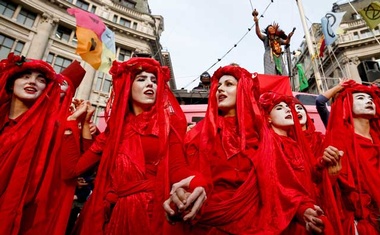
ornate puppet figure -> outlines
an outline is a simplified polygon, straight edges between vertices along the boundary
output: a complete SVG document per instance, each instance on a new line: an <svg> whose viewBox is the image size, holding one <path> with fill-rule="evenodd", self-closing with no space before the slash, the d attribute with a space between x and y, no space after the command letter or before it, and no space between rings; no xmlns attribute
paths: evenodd
<svg viewBox="0 0 380 235"><path fill-rule="evenodd" d="M280 29L278 24L274 22L273 24L267 26L265 30L265 35L263 35L260 29L258 16L259 14L255 9L252 14L253 15L256 29L256 33L260 40L263 41L265 50L264 57L264 74L286 75L288 74L286 70L285 64L282 57L282 50L281 45L288 45L293 34L294 30L287 35Z"/></svg>

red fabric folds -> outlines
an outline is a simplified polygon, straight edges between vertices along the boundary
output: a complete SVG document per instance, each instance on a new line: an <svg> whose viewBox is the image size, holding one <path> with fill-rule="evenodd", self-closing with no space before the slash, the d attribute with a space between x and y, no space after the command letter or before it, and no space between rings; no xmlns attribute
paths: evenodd
<svg viewBox="0 0 380 235"><path fill-rule="evenodd" d="M355 230L354 223L356 219L359 233L368 234L380 234L380 229L378 224L380 201L380 191L378 187L380 180L379 174L380 170L379 166L380 162L379 157L380 149L379 134L379 110L380 104L378 94L378 87L366 86L351 82L344 84L345 88L338 96L332 105L330 117L326 135L326 145L332 145L343 151L344 155L341 159L342 168L340 171L335 184L333 185L336 191L337 198L340 202L339 207L341 214L342 224L345 234L354 234ZM354 133L352 108L353 102L353 93L360 92L370 94L376 107L376 115L370 119L370 132L373 142L371 140Z"/></svg>
<svg viewBox="0 0 380 235"><path fill-rule="evenodd" d="M169 78L168 70L153 59L145 58L133 58L126 62L120 63L115 61L110 71L113 77L114 96L110 100L110 113L105 134L89 150L95 152L103 152L96 178L94 191L81 214L75 230L75 234L168 234L168 224L165 220L162 203L169 195L170 184L169 171L169 151L173 139L181 140L186 130L186 120L184 115L166 83ZM143 71L155 74L157 79L156 102L151 111L135 116L129 109L132 83L136 75ZM151 178L154 182L152 189L143 187L137 193L123 197L119 197L124 184L134 183ZM145 148L152 148L156 155L156 161L147 163L144 157ZM157 138L157 144L148 145L144 138ZM110 194L119 195L109 202ZM179 153L171 153L175 157L180 157Z"/></svg>
<svg viewBox="0 0 380 235"><path fill-rule="evenodd" d="M50 165L54 160L52 145L53 140L57 138L56 125L56 120L58 117L60 86L54 81L55 73L52 67L44 61L27 59L10 54L7 59L0 62L2 69L0 76L0 113L5 116L9 114L9 105L11 101L11 93L9 89L12 82L19 74L26 70L38 70L44 73L49 83L41 95L29 109L17 119L17 124L0 133L0 222L0 234L27 234L40 222L46 222L48 214L40 214L36 212L42 209L46 209L46 201L51 200L50 195L45 195L46 186L43 182L50 177L51 169ZM0 123L1 127L5 123Z"/></svg>

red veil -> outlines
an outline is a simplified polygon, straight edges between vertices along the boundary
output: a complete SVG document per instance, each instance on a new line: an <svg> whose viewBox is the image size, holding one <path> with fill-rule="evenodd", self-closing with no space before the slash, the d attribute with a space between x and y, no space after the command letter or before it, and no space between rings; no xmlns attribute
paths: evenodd
<svg viewBox="0 0 380 235"><path fill-rule="evenodd" d="M193 168L202 172L209 181L212 182L209 161L209 157L215 148L221 148L221 146L215 146L217 136L218 122L219 117L216 96L219 80L224 75L230 75L234 77L238 80L237 87L236 107L237 119L237 133L230 133L236 145L225 146L224 148L238 152L248 149L253 149L257 148L262 122L257 102L259 94L259 86L257 77L252 77L252 74L243 68L236 66L230 65L217 69L211 79L211 87L209 95L208 108L204 119L191 130L186 137L185 142L185 147L188 160ZM247 180L236 192L233 198L217 204L207 204L203 206L201 218L198 223L210 226L219 227L224 226L224 230L234 233L237 233L242 231L236 223L245 223L245 225L251 221L248 215L252 215L257 207L258 195L256 177L254 169L252 169ZM192 153L194 149L198 149L198 154L194 155ZM253 158L254 153L250 152L249 158Z"/></svg>
<svg viewBox="0 0 380 235"><path fill-rule="evenodd" d="M9 90L14 79L21 73L26 70L39 70L45 75L48 81L48 85L40 96L29 110L17 118L17 124L4 131L0 135L0 234L19 234L28 231L34 224L36 219L46 219L45 215L36 214L37 208L44 205L44 201L51 199L40 195L44 189L42 184L47 175L47 171L51 158L51 143L56 133L55 129L56 115L59 104L60 87L55 80L55 73L52 67L44 61L39 60L25 59L24 57L16 56L11 53L8 57L0 62L1 71L0 74L0 112L2 115L0 118L0 125L3 126L5 121L8 117L11 99L11 91Z"/></svg>
<svg viewBox="0 0 380 235"><path fill-rule="evenodd" d="M169 131L174 131L181 140L186 130L186 119L178 103L168 87L167 83L170 77L169 71L167 67L161 67L159 63L153 59L147 58L134 58L122 63L115 61L110 71L113 77L114 96L110 98L110 114L106 130L90 149L96 152L102 152L102 157L98 169L96 178L94 191L89 200L86 204L77 223L76 233L81 234L103 234L104 224L108 221L106 210L109 210L108 193L111 187L111 172L115 164L116 156L122 148L126 156L135 156L135 151L141 152L142 150L133 148L133 142L129 147L121 146L121 142L127 133L123 133L125 126L134 124L127 121L131 119L131 112L129 108L131 95L131 85L136 75L144 71L155 74L157 79L157 95L155 104L152 111L154 115L147 118L143 125L132 127L157 135L159 140L159 154L161 159L158 165L157 178L161 182L157 182L154 186L155 197L154 202L152 231L158 232L163 231L162 227L168 225L164 217L164 213L162 207L162 203L169 195L168 154L168 141ZM144 156L141 154L134 159L128 158L128 165L134 165L141 170L141 174L135 176L137 181L145 171ZM136 212L134 220L141 227L146 226L138 214L142 212Z"/></svg>
<svg viewBox="0 0 380 235"><path fill-rule="evenodd" d="M264 125L267 129L263 137L261 163L258 167L258 175L264 177L260 179L262 183L260 189L262 196L263 204L260 212L259 221L262 227L252 231L249 234L256 234L259 230L264 234L278 234L283 232L288 226L297 213L306 209L306 205L313 206L315 198L314 185L312 181L311 175L315 160L311 153L309 146L302 131L300 123L298 122L297 113L294 108L294 102L293 97L287 96L273 92L266 92L260 96L260 102L265 118L268 118L273 107L280 102L285 102L290 107L295 123L288 133L290 138L296 141L304 160L298 159L305 162L304 177L310 177L310 180L299 179L293 168L296 158L287 155L293 154L289 148L284 145L283 140L276 135L270 127L270 125ZM325 218L320 218L325 221L325 234L335 234L330 224ZM312 130L311 122L308 122ZM294 159L289 161L289 157Z"/></svg>
<svg viewBox="0 0 380 235"><path fill-rule="evenodd" d="M57 117L55 129L56 134L51 147L51 158L47 169L45 178L42 184L41 191L39 195L41 199L42 205L37 208L36 214L43 215L49 215L43 218L37 217L34 220L34 227L27 233L32 235L37 234L43 231L47 234L61 235L65 234L68 221L73 202L74 191L77 184L77 178L66 180L62 179L61 174L61 163L60 158L61 146L66 120L70 113L69 109L74 95L77 88L80 84L86 72L77 61L75 61L71 64L59 74L56 74L56 79L59 84L65 81L68 83L68 88L65 93L64 97L60 99L59 109L57 111ZM79 138L77 144L79 147Z"/></svg>
<svg viewBox="0 0 380 235"><path fill-rule="evenodd" d="M336 183L335 186L337 198L342 203L342 197L350 197L357 192L361 192L364 187L378 208L380 207L380 191L378 187L380 183L379 155L377 155L377 167L365 157L365 153L358 152L358 137L355 133L353 123L352 109L353 101L353 93L360 92L370 94L376 107L376 112L375 117L370 120L371 135L373 139L373 144L367 147L370 149L376 149L379 154L380 150L379 127L380 107L380 100L378 94L380 88L373 86L365 86L352 81L344 84L344 90L340 92L336 99L332 105L326 135L326 145L331 145L336 147L340 150L344 150L344 154L341 159L342 169L339 174L338 181L340 187L344 187L347 192L343 196L341 190ZM355 206L362 212L366 205L364 197L357 195L358 205ZM349 215L342 210L343 218ZM353 221L351 221L349 226L353 227ZM361 231L365 233L372 234L368 231ZM359 233L360 229L358 225Z"/></svg>

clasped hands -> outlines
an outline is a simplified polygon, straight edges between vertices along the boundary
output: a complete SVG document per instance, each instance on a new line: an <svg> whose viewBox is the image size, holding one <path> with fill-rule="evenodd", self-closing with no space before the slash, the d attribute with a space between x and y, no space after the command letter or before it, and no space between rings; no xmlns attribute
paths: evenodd
<svg viewBox="0 0 380 235"><path fill-rule="evenodd" d="M318 217L323 216L324 212L323 211L319 206L315 205L314 206L314 210L313 208L309 208L305 210L304 215L303 215L306 226L306 230L317 234L322 234L324 229L324 225L323 221Z"/></svg>
<svg viewBox="0 0 380 235"><path fill-rule="evenodd" d="M191 176L184 179L177 183L173 184L170 194L170 196L163 204L167 220L173 224L178 221L189 221L194 219L204 202L207 198L206 193L204 187L196 187L191 193L188 190L190 182L195 176Z"/></svg>

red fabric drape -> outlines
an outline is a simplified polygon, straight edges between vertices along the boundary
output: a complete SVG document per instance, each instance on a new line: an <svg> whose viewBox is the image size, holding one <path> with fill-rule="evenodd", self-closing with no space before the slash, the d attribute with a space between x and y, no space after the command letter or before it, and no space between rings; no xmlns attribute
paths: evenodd
<svg viewBox="0 0 380 235"><path fill-rule="evenodd" d="M169 132L173 132L181 140L186 130L186 119L179 105L170 91L166 83L170 76L167 69L163 68L156 60L145 58L133 58L124 63L115 62L110 71L113 76L114 97L110 98L111 106L111 113L107 124L106 137L102 142L98 142L92 147L92 151L102 151L102 156L96 178L94 191L84 208L76 227L75 234L106 234L112 230L107 230L108 225L117 231L125 231L125 234L142 234L147 233L166 234L168 224L163 216L162 203L169 195L170 190L168 167L169 143ZM118 199L109 219L110 201L108 196L114 187L112 173L117 165L117 161L124 159L126 168L122 169L131 181L138 181L144 179L146 171L143 153L142 154L140 135L155 135L158 139L157 153L159 161L157 167L156 180L153 188L148 190L154 194L154 203L152 207L152 218L147 221L147 211L143 208L135 210L139 204L147 202L146 194L141 193ZM131 92L131 85L136 75L143 71L155 74L157 79L156 101L153 109L148 115L142 116L145 120L135 121L129 108ZM130 203L134 204L124 213L122 207ZM127 220L131 220L130 227L122 227ZM134 215L128 218L122 215Z"/></svg>
<svg viewBox="0 0 380 235"><path fill-rule="evenodd" d="M76 178L68 180L62 178L60 155L62 150L61 147L63 135L65 128L66 119L69 114L69 109L76 88L69 78L67 78L57 74L57 81L61 83L64 78L68 83L68 88L64 97L60 99L59 109L56 114L55 135L51 146L51 158L49 164L49 166L46 171L45 178L41 185L41 190L37 198L41 201L41 205L36 209L36 214L41 215L50 215L43 218L36 216L34 219L32 228L25 234L37 234L41 231L45 231L47 234L64 235L72 206L74 193L77 182ZM76 146L80 145L79 140L77 138Z"/></svg>
<svg viewBox="0 0 380 235"><path fill-rule="evenodd" d="M334 186L341 213L342 224L345 234L354 234L354 220L358 221L357 228L360 234L379 234L380 232L376 219L372 216L379 216L380 192L376 186L380 184L379 169L379 138L378 134L379 130L379 110L380 104L378 94L378 87L366 86L352 82L344 84L345 88L338 96L332 105L330 117L326 135L326 145L332 145L343 151L344 155L341 159L342 168L340 171ZM355 92L363 92L371 95L376 106L376 115L370 119L371 136L373 140L372 144L370 140L355 134L352 112L353 96Z"/></svg>
<svg viewBox="0 0 380 235"><path fill-rule="evenodd" d="M0 234L26 234L29 230L34 228L36 220L43 221L47 219L48 214L35 214L40 208L44 208L45 200L51 200L50 196L42 195L45 188L44 181L49 175L51 161L53 160L51 144L56 137L56 126L57 112L59 108L59 100L60 88L58 84L54 81L55 73L52 67L44 61L27 59L10 54L7 59L0 62L2 69L0 76L0 113L3 115L9 115L9 105L11 101L11 94L7 89L9 79L15 75L27 70L39 70L45 75L49 82L46 88L30 109L25 112L18 120L16 125L6 130L0 134Z"/></svg>

